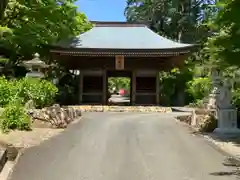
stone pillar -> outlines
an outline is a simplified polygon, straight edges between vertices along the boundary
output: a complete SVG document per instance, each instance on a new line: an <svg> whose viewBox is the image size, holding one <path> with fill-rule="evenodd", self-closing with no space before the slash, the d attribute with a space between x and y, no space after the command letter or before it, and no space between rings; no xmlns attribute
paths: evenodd
<svg viewBox="0 0 240 180"><path fill-rule="evenodd" d="M159 73L157 70L156 75L156 105L159 105L160 103L160 89L159 84L160 80L159 77Z"/></svg>
<svg viewBox="0 0 240 180"><path fill-rule="evenodd" d="M240 129L237 128L237 113L236 109L231 103L231 88L227 82L224 82L223 78L221 76L220 71L213 67L212 72L213 89L212 91L209 98L208 109L214 110L215 112L218 123L217 128L213 131L220 134L236 134L240 133Z"/></svg>
<svg viewBox="0 0 240 180"><path fill-rule="evenodd" d="M220 71L215 68L212 68L211 71L211 78L213 87L211 93L209 94L209 98L207 106L208 109L217 109L217 106L218 102L217 104L218 97L220 93L219 88L220 90L221 76Z"/></svg>
<svg viewBox="0 0 240 180"><path fill-rule="evenodd" d="M131 98L131 104L134 105L135 105L136 99L136 71L134 70L132 71L131 86L131 91L132 89L131 93L132 91Z"/></svg>
<svg viewBox="0 0 240 180"><path fill-rule="evenodd" d="M219 95L217 99L217 107L216 116L218 120L218 126L215 130L215 132L220 133L227 134L231 134L240 133L240 129L238 129L237 124L237 113L236 109L231 103L231 98L232 100L231 93L231 86L229 83L225 82L224 82L222 86L219 89Z"/></svg>

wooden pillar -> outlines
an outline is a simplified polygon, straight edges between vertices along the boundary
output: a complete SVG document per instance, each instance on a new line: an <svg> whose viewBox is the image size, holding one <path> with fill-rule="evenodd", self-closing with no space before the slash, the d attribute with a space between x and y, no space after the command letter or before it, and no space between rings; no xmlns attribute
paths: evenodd
<svg viewBox="0 0 240 180"><path fill-rule="evenodd" d="M82 104L83 88L83 72L84 71L80 70L80 74L79 77L80 75L79 82L79 87L80 85L79 90L79 104Z"/></svg>
<svg viewBox="0 0 240 180"><path fill-rule="evenodd" d="M159 77L159 73L157 70L156 75L156 105L159 105L160 103L160 92L159 81L160 81Z"/></svg>
<svg viewBox="0 0 240 180"><path fill-rule="evenodd" d="M132 72L131 84L132 88L131 86L132 91L131 98L131 105L135 105L136 99L136 72L134 69Z"/></svg>
<svg viewBox="0 0 240 180"><path fill-rule="evenodd" d="M107 74L106 69L104 69L103 72L103 105L107 105L108 97L108 89Z"/></svg>

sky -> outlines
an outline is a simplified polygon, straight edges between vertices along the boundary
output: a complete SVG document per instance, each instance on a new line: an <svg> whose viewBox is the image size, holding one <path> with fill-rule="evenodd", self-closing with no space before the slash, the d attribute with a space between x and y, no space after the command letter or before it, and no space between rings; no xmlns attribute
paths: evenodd
<svg viewBox="0 0 240 180"><path fill-rule="evenodd" d="M80 12L81 12L85 13L89 20L94 21L125 21L124 10L126 6L126 0L78 0L76 4L78 7Z"/></svg>

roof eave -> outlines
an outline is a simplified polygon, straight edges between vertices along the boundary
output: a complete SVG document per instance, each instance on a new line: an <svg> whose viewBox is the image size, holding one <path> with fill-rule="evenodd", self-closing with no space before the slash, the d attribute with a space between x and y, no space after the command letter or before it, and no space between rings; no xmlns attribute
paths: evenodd
<svg viewBox="0 0 240 180"><path fill-rule="evenodd" d="M157 51L155 48L154 51L144 51L146 52L141 51L135 52L137 51L121 51L117 50L115 51L111 49L111 51L106 51L108 50L103 51L99 51L95 49L95 51L91 50L92 51L83 51L65 50L59 50L55 49L57 50L51 50L52 53L55 54L71 56L102 56L102 57L106 56L110 56L123 55L127 57L167 57L184 55L189 54L193 51L189 50L175 51L168 52L170 51Z"/></svg>
<svg viewBox="0 0 240 180"><path fill-rule="evenodd" d="M83 52L87 51L88 52L146 52L144 53L151 52L176 52L190 50L194 49L199 46L194 44L192 45L185 46L181 47L167 48L157 48L141 49L137 48L133 49L117 48L92 48L76 47L72 47L56 46L52 46L52 50L67 51Z"/></svg>

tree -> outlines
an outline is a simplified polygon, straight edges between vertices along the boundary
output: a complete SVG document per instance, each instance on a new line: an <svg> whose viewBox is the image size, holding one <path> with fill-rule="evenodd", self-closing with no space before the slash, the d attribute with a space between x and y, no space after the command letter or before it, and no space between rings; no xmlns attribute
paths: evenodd
<svg viewBox="0 0 240 180"><path fill-rule="evenodd" d="M0 3L0 21L3 17L3 15L6 7L8 3L8 0L1 0Z"/></svg>
<svg viewBox="0 0 240 180"><path fill-rule="evenodd" d="M217 15L213 20L209 22L209 26L214 33L214 35L209 38L205 46L204 52L208 55L209 59L209 63L214 64L218 64L222 66L228 66L235 65L240 66L239 60L240 54L240 19L238 18L240 14L239 10L240 8L240 4L239 0L220 0L215 6L218 7L219 11Z"/></svg>
<svg viewBox="0 0 240 180"><path fill-rule="evenodd" d="M207 1L195 0L154 0L156 1L148 0L127 0L127 6L125 10L125 14L128 21L135 22L140 22L149 23L151 29L159 34L180 42L194 43L199 40L201 40L203 36L205 36L206 31L204 27L200 26L200 24L204 19L202 11L203 6Z"/></svg>
<svg viewBox="0 0 240 180"><path fill-rule="evenodd" d="M35 52L39 52L43 56L48 55L49 51L49 46L55 43L62 38L67 38L78 34L82 32L86 31L86 29L91 28L91 25L89 24L85 15L81 13L77 12L77 7L73 4L76 0L33 0L29 1L23 0L11 0L7 1L3 1L0 8L5 10L0 22L1 27L9 28L10 31L3 32L0 40L0 49L4 49L4 55L10 58L12 64L16 64L23 59L27 59L32 57Z"/></svg>

